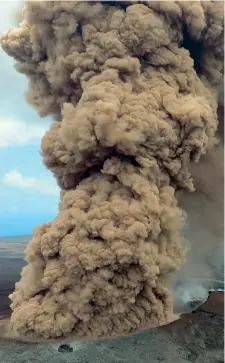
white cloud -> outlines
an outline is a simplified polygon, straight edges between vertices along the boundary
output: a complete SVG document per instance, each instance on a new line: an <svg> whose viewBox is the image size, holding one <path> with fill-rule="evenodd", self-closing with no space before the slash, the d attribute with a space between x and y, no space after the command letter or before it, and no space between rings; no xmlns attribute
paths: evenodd
<svg viewBox="0 0 225 363"><path fill-rule="evenodd" d="M40 139L49 127L50 122L40 119L40 122L34 122L39 119L34 109L29 106L25 100L24 93L27 88L27 80L25 76L17 72L13 66L14 60L6 54L0 46L0 79L1 83L0 92L0 149L12 146L36 145L40 145ZM6 1L0 1L0 36L12 26L18 26L20 14L24 6L24 2L20 0ZM12 86L14 90L12 93Z"/></svg>
<svg viewBox="0 0 225 363"><path fill-rule="evenodd" d="M40 140L48 128L49 125L46 123L42 124L23 122L13 119L0 117L0 148L5 148L11 146L21 146L35 144L40 144Z"/></svg>
<svg viewBox="0 0 225 363"><path fill-rule="evenodd" d="M33 191L44 194L55 195L59 196L59 188L54 181L54 179L46 178L40 178L27 176L23 176L18 170L15 169L10 171L3 176L3 183L24 189Z"/></svg>

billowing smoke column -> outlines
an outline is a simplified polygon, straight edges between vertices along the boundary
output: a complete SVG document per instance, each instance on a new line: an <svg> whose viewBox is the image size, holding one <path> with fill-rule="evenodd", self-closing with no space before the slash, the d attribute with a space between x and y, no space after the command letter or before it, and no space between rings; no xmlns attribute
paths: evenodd
<svg viewBox="0 0 225 363"><path fill-rule="evenodd" d="M184 215L176 202L175 191L179 189L195 190L187 167L191 160L195 162L216 144L217 116L217 102L213 89L221 80L223 72L223 2L145 2L141 3L123 2L35 2L27 2L20 29L10 29L2 39L2 48L17 61L16 68L29 78L28 101L37 108L41 116L53 115L56 120L42 139L43 162L54 174L62 190L58 216L51 222L37 227L27 248L27 266L23 269L21 279L11 297L12 305L11 328L21 336L51 338L75 336L107 336L130 333L140 329L159 326L173 321L173 296L167 285L169 275L185 263L185 250L179 237ZM192 46L200 52L192 59Z"/></svg>

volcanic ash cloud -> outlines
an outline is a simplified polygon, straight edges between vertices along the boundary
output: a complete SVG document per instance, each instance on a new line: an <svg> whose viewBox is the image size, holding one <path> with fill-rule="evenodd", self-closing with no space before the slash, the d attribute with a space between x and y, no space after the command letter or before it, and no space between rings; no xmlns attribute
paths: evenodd
<svg viewBox="0 0 225 363"><path fill-rule="evenodd" d="M169 275L177 270L185 263L185 250L181 242L180 231L183 221L183 213L177 204L175 193L177 189L195 190L188 169L190 161L195 162L216 144L217 116L217 103L214 89L223 77L223 2L145 2L141 3L123 2L31 2L27 3L23 13L24 19L18 29L12 28L1 39L3 49L16 60L16 69L29 78L28 101L35 106L41 116L52 115L55 121L42 140L43 162L53 173L62 190L58 216L51 222L37 227L27 248L27 264L11 298L12 304L11 329L20 335L31 337L52 338L78 336L92 336L99 337L130 333L140 329L166 324L173 320L173 296L167 285ZM197 44L202 52L195 58L185 47L187 35L190 45Z"/></svg>

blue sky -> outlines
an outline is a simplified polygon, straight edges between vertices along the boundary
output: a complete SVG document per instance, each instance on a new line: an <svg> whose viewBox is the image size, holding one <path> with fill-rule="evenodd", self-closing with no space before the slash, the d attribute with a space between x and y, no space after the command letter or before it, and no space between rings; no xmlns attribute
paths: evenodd
<svg viewBox="0 0 225 363"><path fill-rule="evenodd" d="M0 93L0 198L0 236L10 236L27 234L31 234L34 227L39 224L51 220L56 215L59 198L59 189L53 176L43 165L40 154L40 141L42 136L49 127L50 120L40 118L35 110L25 102L24 94L27 88L27 81L25 77L15 71L13 66L14 61L9 57L0 48L0 80L1 84ZM16 25L16 13L19 1L4 1L0 3L0 35L10 27Z"/></svg>

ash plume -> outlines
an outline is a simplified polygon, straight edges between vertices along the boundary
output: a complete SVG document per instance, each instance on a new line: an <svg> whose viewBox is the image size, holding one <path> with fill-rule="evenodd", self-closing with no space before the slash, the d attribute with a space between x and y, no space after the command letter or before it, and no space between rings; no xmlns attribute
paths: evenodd
<svg viewBox="0 0 225 363"><path fill-rule="evenodd" d="M30 79L26 98L38 111L41 117L52 115L55 120L42 139L43 162L53 173L62 190L58 216L52 221L36 228L26 250L28 265L23 269L21 278L11 296L12 304L11 329L23 336L48 339L72 336L100 337L124 334L169 323L173 320L173 294L167 282L172 273L178 271L185 262L186 249L182 243L180 230L184 221L184 213L177 203L176 192L182 189L188 193L195 190L189 167L189 163L195 163L217 144L216 132L218 125L216 88L223 78L223 2L160 2L125 2L121 1L103 2L32 1L27 3L23 13L24 18L18 29L12 27L1 39L2 48L16 60L16 69Z"/></svg>

